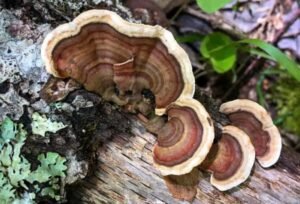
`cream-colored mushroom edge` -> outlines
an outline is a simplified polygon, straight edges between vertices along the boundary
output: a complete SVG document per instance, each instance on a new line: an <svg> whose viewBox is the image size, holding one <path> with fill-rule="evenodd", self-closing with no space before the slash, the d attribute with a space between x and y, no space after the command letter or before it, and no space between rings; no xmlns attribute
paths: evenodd
<svg viewBox="0 0 300 204"><path fill-rule="evenodd" d="M242 161L239 167L235 173L230 177L224 180L219 180L215 179L212 175L210 180L211 184L221 191L225 191L237 186L245 181L250 175L253 166L255 161L255 150L248 136L245 132L234 126L227 126L223 127L222 132L223 134L227 134L233 137L237 140L240 145L242 153Z"/></svg>
<svg viewBox="0 0 300 204"><path fill-rule="evenodd" d="M199 166L206 157L210 150L213 143L215 134L214 133L214 127L212 123L209 115L201 103L194 99L180 99L170 105L173 105L191 108L196 114L203 128L202 139L200 145L191 157L187 160L177 165L171 166L166 166L158 164L154 160L154 165L161 173L161 174L165 176L170 175L182 175L191 172L193 168ZM184 129L188 128L186 123ZM186 138L181 138L184 139Z"/></svg>
<svg viewBox="0 0 300 204"><path fill-rule="evenodd" d="M224 103L220 106L220 112L227 114L228 114L240 111L245 111L250 113L254 115L257 120L262 124L262 129L268 133L270 137L270 141L268 145L269 149L269 151L263 156L257 157L258 162L262 165L261 166L266 168L271 166L277 162L281 153L282 145L281 137L278 129L273 123L272 119L266 110L261 106L255 102L250 100L244 99L238 99L236 100Z"/></svg>
<svg viewBox="0 0 300 204"><path fill-rule="evenodd" d="M90 10L85 12L84 12L74 19L72 22L61 25L56 28L50 33L46 37L42 45L41 52L42 58L45 63L47 71L57 77L61 77L57 71L56 66L53 60L52 55L54 49L56 45L60 42L65 39L76 35L80 32L81 28L88 24L95 23L105 23L109 25L119 32L129 37L138 37L159 38L166 47L169 54L173 55L177 60L181 68L183 83L184 81L184 86L181 94L177 99L184 98L192 98L194 94L195 86L195 81L192 70L191 63L187 54L178 44L171 33L171 32L157 25L155 26L133 23L124 20L118 15L112 11L104 10ZM165 112L165 107L160 109L156 109L156 114L161 115Z"/></svg>

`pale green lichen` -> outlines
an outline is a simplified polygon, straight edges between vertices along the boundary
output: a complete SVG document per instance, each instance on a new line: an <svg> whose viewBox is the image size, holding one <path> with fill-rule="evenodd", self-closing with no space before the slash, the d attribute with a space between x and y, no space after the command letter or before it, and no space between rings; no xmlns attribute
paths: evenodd
<svg viewBox="0 0 300 204"><path fill-rule="evenodd" d="M33 112L32 118L33 120L31 125L33 134L42 135L40 136L45 136L46 131L47 132L51 132L54 133L66 127L67 126L60 122L54 122L44 116L45 115L41 116L39 113L35 112L34 114Z"/></svg>
<svg viewBox="0 0 300 204"><path fill-rule="evenodd" d="M0 203L7 204L12 203L16 204L33 203L36 195L43 196L49 196L54 199L59 200L61 199L60 194L60 181L66 178L65 171L67 170L67 166L65 165L66 159L54 152L48 152L45 154L40 154L37 159L40 163L37 169L31 171L31 165L27 159L21 154L21 150L25 142L27 134L22 125L17 125L7 117L2 123L0 129L0 184ZM31 183L34 188L28 187ZM31 190L35 188L35 192ZM21 195L20 192L24 192Z"/></svg>
<svg viewBox="0 0 300 204"><path fill-rule="evenodd" d="M4 203L5 204L11 202L14 198L15 200L15 189L13 187L10 183L7 177L1 172L0 173L0 203Z"/></svg>
<svg viewBox="0 0 300 204"><path fill-rule="evenodd" d="M31 184L35 181L42 183L49 181L50 179L54 179L56 176L61 177L65 177L65 173L63 172L68 168L63 164L67 161L65 160L67 159L60 157L57 153L49 152L46 154L42 154L38 156L38 160L39 160L41 164L40 165L35 171L33 171L27 179Z"/></svg>

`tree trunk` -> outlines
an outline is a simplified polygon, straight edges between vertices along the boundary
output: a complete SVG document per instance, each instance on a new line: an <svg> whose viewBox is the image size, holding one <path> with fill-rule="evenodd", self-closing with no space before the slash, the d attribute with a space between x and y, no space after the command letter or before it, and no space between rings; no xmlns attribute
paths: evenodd
<svg viewBox="0 0 300 204"><path fill-rule="evenodd" d="M72 187L71 194L69 195L71 203L77 202L84 203L184 203L186 202L174 199L168 190L161 175L152 165L152 149L156 140L155 136L145 131L143 127L136 122L131 125L132 130L132 134L121 134L115 135L111 141L107 142L98 150L97 165L92 175L83 180L78 186ZM284 147L278 163L273 167L268 169L264 169L256 162L250 177L247 181L238 187L226 192L222 192L213 187L209 181L210 174L206 173L202 173L197 189L197 195L192 203L292 203L300 203L300 156L299 154Z"/></svg>

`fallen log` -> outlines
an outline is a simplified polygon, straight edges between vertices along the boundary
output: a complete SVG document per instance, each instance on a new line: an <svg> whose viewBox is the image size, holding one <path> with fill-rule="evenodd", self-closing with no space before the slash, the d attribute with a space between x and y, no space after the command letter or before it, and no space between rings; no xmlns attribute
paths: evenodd
<svg viewBox="0 0 300 204"><path fill-rule="evenodd" d="M149 133L136 121L131 124L132 133L128 134L122 133L114 135L111 141L106 142L103 146L98 149L97 165L91 175L70 189L69 198L70 202L91 203L186 203L186 202L174 199L168 190L161 175L152 165L152 149L156 140L155 136ZM206 173L202 173L197 189L197 195L192 203L300 203L300 155L284 146L280 159L276 165L268 169L264 169L256 162L249 179L240 186L226 192L219 191L212 186L209 181L210 175Z"/></svg>

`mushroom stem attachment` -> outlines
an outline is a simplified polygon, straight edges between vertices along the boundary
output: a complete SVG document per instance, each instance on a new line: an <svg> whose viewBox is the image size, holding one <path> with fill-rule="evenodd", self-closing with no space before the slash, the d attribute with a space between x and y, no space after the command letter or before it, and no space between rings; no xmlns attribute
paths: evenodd
<svg viewBox="0 0 300 204"><path fill-rule="evenodd" d="M194 168L190 173L178 176L173 175L167 176L164 177L164 180L168 189L171 193L174 198L182 200L186 200L191 202L194 198L197 192L197 186L199 182L200 177L200 173L198 169Z"/></svg>
<svg viewBox="0 0 300 204"><path fill-rule="evenodd" d="M115 103L120 106L124 106L124 105L128 104L128 99L125 98L125 99L120 98L115 92L114 88L112 87L108 89L102 94L103 99L109 101L111 101Z"/></svg>
<svg viewBox="0 0 300 204"><path fill-rule="evenodd" d="M154 117L150 119L146 118L143 114L143 116L142 118L140 113L139 116L140 117L141 121L147 130L152 133L157 134L157 133L166 123L166 118L163 116L154 116Z"/></svg>
<svg viewBox="0 0 300 204"><path fill-rule="evenodd" d="M253 146L248 136L241 130L236 127L232 126L225 126L223 129L223 133L220 140L215 144L212 147L208 155L204 161L199 168L213 173L210 180L211 184L220 190L225 191L230 189L238 185L246 180L249 176L255 160L255 151Z"/></svg>

